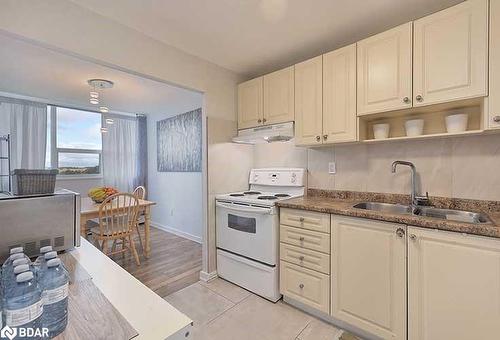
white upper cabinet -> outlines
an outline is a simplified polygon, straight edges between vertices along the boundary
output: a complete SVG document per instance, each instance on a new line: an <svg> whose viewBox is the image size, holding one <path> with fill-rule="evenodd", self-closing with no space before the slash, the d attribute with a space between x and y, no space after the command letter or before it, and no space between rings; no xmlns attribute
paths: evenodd
<svg viewBox="0 0 500 340"><path fill-rule="evenodd" d="M470 0L418 20L414 22L414 47L413 106L419 106L433 104L487 95L488 31L488 0Z"/></svg>
<svg viewBox="0 0 500 340"><path fill-rule="evenodd" d="M357 43L357 114L360 115L407 108L411 107L412 89L412 23L410 22L361 41Z"/></svg>
<svg viewBox="0 0 500 340"><path fill-rule="evenodd" d="M335 318L357 327L382 339L404 340L406 336L406 247L405 226L397 224L358 218L332 215L331 226L332 230L331 297L331 314Z"/></svg>
<svg viewBox="0 0 500 340"><path fill-rule="evenodd" d="M356 44L348 46L323 55L323 143L342 142L355 141L357 136L356 97Z"/></svg>
<svg viewBox="0 0 500 340"><path fill-rule="evenodd" d="M242 129L249 128L261 125L263 120L263 78L259 77L245 82L238 85L238 129Z"/></svg>
<svg viewBox="0 0 500 340"><path fill-rule="evenodd" d="M263 122L265 124L273 124L294 121L295 114L294 107L294 67L292 66L263 76L264 101Z"/></svg>
<svg viewBox="0 0 500 340"><path fill-rule="evenodd" d="M321 144L322 126L322 55L295 65L295 141L296 145L310 145Z"/></svg>
<svg viewBox="0 0 500 340"><path fill-rule="evenodd" d="M494 0L490 2L490 11L489 54L489 93L493 95L488 97L489 103L489 114L487 126L490 128L500 128L500 95L498 95L500 92L500 16L500 1Z"/></svg>
<svg viewBox="0 0 500 340"><path fill-rule="evenodd" d="M446 339L460 340L483 339L498 339L500 335L500 240L448 232L409 227L408 232L408 340L423 340Z"/></svg>

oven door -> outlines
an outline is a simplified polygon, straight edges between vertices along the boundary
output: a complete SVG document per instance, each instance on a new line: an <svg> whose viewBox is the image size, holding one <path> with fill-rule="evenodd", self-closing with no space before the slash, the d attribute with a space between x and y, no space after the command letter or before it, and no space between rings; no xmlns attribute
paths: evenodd
<svg viewBox="0 0 500 340"><path fill-rule="evenodd" d="M217 248L258 261L265 264L273 266L277 264L278 246L278 216L274 207L259 207L236 204L233 204L228 202L216 201L216 226Z"/></svg>

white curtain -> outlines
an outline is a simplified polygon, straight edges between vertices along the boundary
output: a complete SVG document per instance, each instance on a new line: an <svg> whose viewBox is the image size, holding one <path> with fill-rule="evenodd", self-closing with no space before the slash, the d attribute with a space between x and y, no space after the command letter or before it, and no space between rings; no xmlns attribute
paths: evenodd
<svg viewBox="0 0 500 340"><path fill-rule="evenodd" d="M103 133L102 157L103 165L103 178L105 186L112 186L123 192L132 192L138 176L138 124L137 119L125 117L121 118L114 115L108 116L104 118L113 118L113 125L107 125L108 132Z"/></svg>
<svg viewBox="0 0 500 340"><path fill-rule="evenodd" d="M9 116L10 124L11 146L11 170L16 169L45 169L47 132L47 106L43 104L18 100L6 100L4 101L0 99L0 115L5 117Z"/></svg>

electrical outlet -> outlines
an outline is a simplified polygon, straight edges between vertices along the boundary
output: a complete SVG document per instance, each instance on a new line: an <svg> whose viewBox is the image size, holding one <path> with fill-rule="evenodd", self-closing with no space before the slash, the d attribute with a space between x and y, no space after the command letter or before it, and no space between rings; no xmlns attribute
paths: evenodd
<svg viewBox="0 0 500 340"><path fill-rule="evenodd" d="M329 174L335 174L336 172L336 163L334 162L329 162L328 165L328 170Z"/></svg>

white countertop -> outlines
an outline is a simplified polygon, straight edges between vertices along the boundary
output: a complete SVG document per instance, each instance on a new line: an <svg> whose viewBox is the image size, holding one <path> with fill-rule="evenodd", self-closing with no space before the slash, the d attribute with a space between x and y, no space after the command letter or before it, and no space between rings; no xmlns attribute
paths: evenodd
<svg viewBox="0 0 500 340"><path fill-rule="evenodd" d="M70 251L70 253L84 269L88 272L96 286L139 334L135 339L145 339L149 340L160 339L186 339L185 332L191 332L192 320L176 309L105 255L96 248L85 239L81 237L81 246Z"/></svg>

